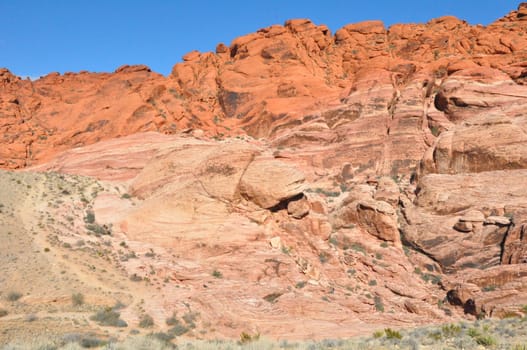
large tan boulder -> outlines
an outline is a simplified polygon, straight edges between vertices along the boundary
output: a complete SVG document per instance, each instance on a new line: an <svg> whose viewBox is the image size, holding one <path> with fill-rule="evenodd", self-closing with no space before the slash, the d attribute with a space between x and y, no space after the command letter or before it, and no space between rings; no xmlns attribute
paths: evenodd
<svg viewBox="0 0 527 350"><path fill-rule="evenodd" d="M370 234L382 240L400 243L400 240L396 215L395 210L391 205L383 201L378 201L371 199L355 200L350 202L344 201L343 205L333 213L333 223L336 228L348 227L351 225L357 225L364 229Z"/></svg>
<svg viewBox="0 0 527 350"><path fill-rule="evenodd" d="M263 208L271 208L277 205L282 201L289 199L297 195L301 194L304 189L305 178L302 172L292 166L280 161L273 159L260 159L252 162L247 168L240 181L239 189L242 196Z"/></svg>

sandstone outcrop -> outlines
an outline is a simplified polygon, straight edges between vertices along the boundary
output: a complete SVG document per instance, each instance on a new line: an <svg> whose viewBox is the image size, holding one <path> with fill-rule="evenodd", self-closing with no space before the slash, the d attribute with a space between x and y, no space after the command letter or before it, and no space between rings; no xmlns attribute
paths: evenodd
<svg viewBox="0 0 527 350"><path fill-rule="evenodd" d="M472 26L455 17L442 17L423 24L398 24L387 28L380 20L347 25L332 34L327 27L302 18L271 26L216 47L215 53L189 52L166 78L144 66L122 66L112 73L52 73L35 81L23 80L4 69L0 69L0 166L9 169L88 176L100 182L90 198L63 204L82 217L91 210L102 227L110 229L89 238L119 256L119 269L140 281L162 278L144 289L152 299L146 303L161 325L171 311L198 308L205 324L214 324L223 336L236 337L248 327L274 337L305 337L349 336L349 331L370 332L372 326L406 326L428 322L444 322L462 318L520 315L527 301L527 38L526 4L486 27ZM43 226L51 237L86 237L84 222L71 226ZM45 209L59 216L65 209L51 203ZM122 250L134 248L140 256L125 257Z"/></svg>

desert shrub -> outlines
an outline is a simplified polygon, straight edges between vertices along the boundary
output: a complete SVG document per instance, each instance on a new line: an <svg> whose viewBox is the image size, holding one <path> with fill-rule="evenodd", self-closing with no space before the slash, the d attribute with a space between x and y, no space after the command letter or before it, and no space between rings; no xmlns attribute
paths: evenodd
<svg viewBox="0 0 527 350"><path fill-rule="evenodd" d="M12 291L7 294L7 300L13 302L19 300L22 296L22 294L18 292L14 291Z"/></svg>
<svg viewBox="0 0 527 350"><path fill-rule="evenodd" d="M184 325L180 323L178 323L173 327L168 330L168 333L173 335L175 336L179 336L183 335L189 331L189 328Z"/></svg>
<svg viewBox="0 0 527 350"><path fill-rule="evenodd" d="M373 334L374 339L377 339L383 337L384 333L384 331L382 331L378 330L380 331L375 331Z"/></svg>
<svg viewBox="0 0 527 350"><path fill-rule="evenodd" d="M359 252L365 255L366 255L366 250L363 245L362 245L359 243L355 243L351 245L351 249L355 250L353 251Z"/></svg>
<svg viewBox="0 0 527 350"><path fill-rule="evenodd" d="M218 278L222 278L223 276L221 272L217 270L213 270L212 275L213 277Z"/></svg>
<svg viewBox="0 0 527 350"><path fill-rule="evenodd" d="M240 335L240 338L239 343L242 344L246 344L255 341L259 340L260 336L260 334L259 333L252 335L248 333L244 332L243 331Z"/></svg>
<svg viewBox="0 0 527 350"><path fill-rule="evenodd" d="M93 211L87 211L86 214L85 218L84 216L84 220L87 224L91 224L95 223L95 215Z"/></svg>
<svg viewBox="0 0 527 350"><path fill-rule="evenodd" d="M331 256L328 252L322 251L319 255L319 260L321 263L325 263L329 260Z"/></svg>
<svg viewBox="0 0 527 350"><path fill-rule="evenodd" d="M8 315L8 311L4 309L0 309L0 317L4 317L4 316Z"/></svg>
<svg viewBox="0 0 527 350"><path fill-rule="evenodd" d="M443 325L441 329L442 331L443 336L447 338L454 337L458 336L461 332L461 327L458 325L453 324L449 324L447 325Z"/></svg>
<svg viewBox="0 0 527 350"><path fill-rule="evenodd" d="M277 292L273 293L270 293L262 298L270 303L275 303L277 300L283 293Z"/></svg>
<svg viewBox="0 0 527 350"><path fill-rule="evenodd" d="M111 308L106 308L99 311L95 314L90 317L90 319L96 322L100 325L104 326L119 327L127 327L127 323L120 318L120 313Z"/></svg>
<svg viewBox="0 0 527 350"><path fill-rule="evenodd" d="M483 334L474 338L477 344L485 346L492 346L497 344L497 342L495 338L488 334Z"/></svg>
<svg viewBox="0 0 527 350"><path fill-rule="evenodd" d="M385 332L385 337L388 339L395 339L399 340L402 339L402 336L400 332L395 330L392 330L391 328L387 328L383 331Z"/></svg>
<svg viewBox="0 0 527 350"><path fill-rule="evenodd" d="M72 297L72 304L75 306L79 306L84 304L84 295L81 293L73 293L71 299Z"/></svg>
<svg viewBox="0 0 527 350"><path fill-rule="evenodd" d="M135 273L133 273L129 278L130 280L135 282L139 282L143 280L143 278Z"/></svg>
<svg viewBox="0 0 527 350"><path fill-rule="evenodd" d="M375 309L380 312L384 312L384 306L382 300L379 296L375 296L374 299Z"/></svg>
<svg viewBox="0 0 527 350"><path fill-rule="evenodd" d="M144 328L149 328L153 326L154 326L154 321L152 317L150 315L146 314L144 314L139 323L139 327Z"/></svg>
<svg viewBox="0 0 527 350"><path fill-rule="evenodd" d="M180 336L188 332L189 328L181 323L181 322L177 317L176 313L174 311L172 315L173 316L171 316L165 320L166 324L173 327L168 330L168 333L174 336ZM192 319L187 317L187 320L194 324L194 320Z"/></svg>
<svg viewBox="0 0 527 350"><path fill-rule="evenodd" d="M151 337L160 341L163 343L168 343L172 340L174 339L174 335L169 332L165 333L166 332L158 332L150 334L150 338Z"/></svg>
<svg viewBox="0 0 527 350"><path fill-rule="evenodd" d="M306 287L304 286L308 283L304 281L300 281L296 283L295 288L300 289L304 287Z"/></svg>
<svg viewBox="0 0 527 350"><path fill-rule="evenodd" d="M163 332L153 333L147 336L138 336L130 337L126 338L123 342L111 347L111 349L119 350L140 349L157 350L174 349L178 349L174 345L170 343L173 338L173 336Z"/></svg>
<svg viewBox="0 0 527 350"><path fill-rule="evenodd" d="M100 347L106 345L107 342L92 335L89 335L82 337L79 342L80 345L84 348L95 348Z"/></svg>
<svg viewBox="0 0 527 350"><path fill-rule="evenodd" d="M166 324L170 326L175 325L180 323L181 322L177 319L177 315L176 312L173 312L171 316L165 320Z"/></svg>
<svg viewBox="0 0 527 350"><path fill-rule="evenodd" d="M27 314L25 318L26 322L33 322L37 320L39 318L34 314Z"/></svg>
<svg viewBox="0 0 527 350"><path fill-rule="evenodd" d="M86 224L86 229L96 234L101 235L111 235L111 228L105 225L100 225L96 223L88 223L90 224Z"/></svg>
<svg viewBox="0 0 527 350"><path fill-rule="evenodd" d="M467 335L473 338L477 337L481 335L480 331L475 328L470 328L469 330L468 328Z"/></svg>
<svg viewBox="0 0 527 350"><path fill-rule="evenodd" d="M195 322L196 321L199 314L195 312L191 312L189 311L182 316L182 318L187 325L187 326L191 328L195 328L196 327Z"/></svg>

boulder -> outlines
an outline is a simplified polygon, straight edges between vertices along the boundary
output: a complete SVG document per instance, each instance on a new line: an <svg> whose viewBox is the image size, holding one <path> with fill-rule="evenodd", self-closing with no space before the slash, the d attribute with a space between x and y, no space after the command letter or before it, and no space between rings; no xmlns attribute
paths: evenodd
<svg viewBox="0 0 527 350"><path fill-rule="evenodd" d="M293 218L297 219L301 219L309 213L310 207L309 203L306 197L302 195L300 198L296 199L292 199L292 200L288 202L287 207L288 214L290 214Z"/></svg>
<svg viewBox="0 0 527 350"><path fill-rule="evenodd" d="M333 223L336 228L346 227L352 224L358 225L364 229L370 234L382 240L395 242L399 244L400 240L396 214L394 208L388 203L371 199L363 199L350 202L344 201L342 206L337 209L333 214Z"/></svg>
<svg viewBox="0 0 527 350"><path fill-rule="evenodd" d="M240 193L243 197L265 209L269 209L279 204L283 201L299 195L303 192L305 179L304 174L292 166L280 161L273 159L260 159L252 162L247 168L240 181L239 187Z"/></svg>
<svg viewBox="0 0 527 350"><path fill-rule="evenodd" d="M507 226L511 224L511 222L509 218L504 216L488 216L485 220L484 224L489 225Z"/></svg>

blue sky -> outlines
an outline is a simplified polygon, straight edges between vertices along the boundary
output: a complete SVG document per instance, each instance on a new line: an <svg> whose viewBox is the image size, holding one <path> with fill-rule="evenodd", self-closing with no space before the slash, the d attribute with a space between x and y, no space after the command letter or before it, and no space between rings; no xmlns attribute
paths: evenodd
<svg viewBox="0 0 527 350"><path fill-rule="evenodd" d="M326 24L333 32L346 24L372 19L380 19L388 26L395 23L425 22L433 18L445 15L454 15L473 24L488 24L515 9L520 1L500 0L398 0L301 0L185 0L162 1L116 0L0 0L0 67L6 67L17 75L37 77L55 71L62 72L86 70L93 71L112 71L122 64L146 64L155 71L167 75L184 54L194 49L201 51L213 51L218 42L229 44L234 38L273 24L282 24L289 18L309 18L317 24Z"/></svg>

